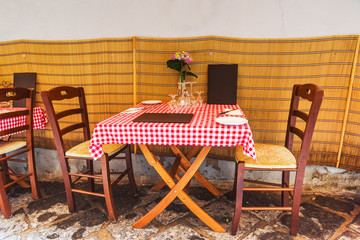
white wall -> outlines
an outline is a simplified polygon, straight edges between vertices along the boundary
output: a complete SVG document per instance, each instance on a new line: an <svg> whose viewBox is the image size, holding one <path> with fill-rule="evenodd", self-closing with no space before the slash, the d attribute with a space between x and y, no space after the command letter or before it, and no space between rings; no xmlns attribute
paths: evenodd
<svg viewBox="0 0 360 240"><path fill-rule="evenodd" d="M350 34L360 34L360 0L180 0L49 0L0 0L0 41L23 39L48 40L66 40L136 36L149 37L183 37L212 35L245 38L282 38L305 37Z"/></svg>

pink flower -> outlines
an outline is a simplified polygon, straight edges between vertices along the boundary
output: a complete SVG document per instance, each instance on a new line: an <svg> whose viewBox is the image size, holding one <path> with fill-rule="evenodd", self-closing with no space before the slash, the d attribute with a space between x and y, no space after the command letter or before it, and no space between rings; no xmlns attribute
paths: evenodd
<svg viewBox="0 0 360 240"><path fill-rule="evenodd" d="M181 51L177 51L179 52L175 52L172 56L172 60L177 60L180 62L172 62L171 60L167 61L167 66L172 69L174 69L180 72L181 81L182 81L186 80L184 78L187 73L191 73L188 75L192 75L192 76L197 78L198 76L190 72L190 67L189 65L193 60L190 56L189 52Z"/></svg>
<svg viewBox="0 0 360 240"><path fill-rule="evenodd" d="M174 60L178 59L177 60L185 62L187 64L191 63L194 60L189 56L191 55L187 52L183 51L178 51L180 52L177 52L172 55L172 59Z"/></svg>

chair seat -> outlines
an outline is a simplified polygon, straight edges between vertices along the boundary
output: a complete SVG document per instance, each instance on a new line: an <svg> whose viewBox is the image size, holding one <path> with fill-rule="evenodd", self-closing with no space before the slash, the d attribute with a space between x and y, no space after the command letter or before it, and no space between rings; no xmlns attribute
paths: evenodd
<svg viewBox="0 0 360 240"><path fill-rule="evenodd" d="M21 148L26 147L26 142L24 141L0 141L0 154L6 154L6 153L14 151Z"/></svg>
<svg viewBox="0 0 360 240"><path fill-rule="evenodd" d="M257 163L251 158L247 156L242 153L242 146L237 146L235 153L235 158L237 162L241 161L245 162L245 167L256 168L296 168L297 166L296 160L292 153L284 146L268 144L255 144L255 148L257 157Z"/></svg>
<svg viewBox="0 0 360 240"><path fill-rule="evenodd" d="M90 140L83 142L73 147L67 151L66 151L65 155L68 157L76 157L91 158L91 156L88 149L90 144ZM105 144L101 147L103 147L103 151L109 155L109 157L111 156L118 151L122 149L127 145L124 144Z"/></svg>

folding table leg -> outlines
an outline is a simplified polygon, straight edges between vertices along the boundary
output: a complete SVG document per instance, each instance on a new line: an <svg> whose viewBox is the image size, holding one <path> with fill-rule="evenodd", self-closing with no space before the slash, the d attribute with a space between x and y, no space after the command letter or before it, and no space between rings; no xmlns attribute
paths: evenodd
<svg viewBox="0 0 360 240"><path fill-rule="evenodd" d="M141 228L145 226L164 210L177 196L196 216L197 216L206 224L212 229L217 232L225 232L225 229L213 219L194 202L183 190L189 181L194 175L197 171L201 164L204 160L211 148L212 147L203 147L203 148L197 157L177 184L173 180L170 175L161 164L156 157L155 158L146 145L139 145L142 151L150 165L154 167L155 169L164 180L171 189L169 193L150 211L143 217L135 223L133 225L134 228Z"/></svg>
<svg viewBox="0 0 360 240"><path fill-rule="evenodd" d="M197 171L196 172L194 176L198 181L214 195L217 196L222 196L223 194L216 188L202 175ZM174 146L170 146L171 150L175 153L173 154L179 155L182 157L181 160L181 165L186 166L184 167L189 168L191 165L189 158L185 157L178 147Z"/></svg>
<svg viewBox="0 0 360 240"><path fill-rule="evenodd" d="M170 176L174 179L176 174L177 174L179 165L180 163L181 158L178 154L175 159L174 164L173 164L170 172ZM164 181L165 180L160 180L156 185L151 188L152 191L158 191L162 189L166 184Z"/></svg>
<svg viewBox="0 0 360 240"><path fill-rule="evenodd" d="M199 146L195 146L191 148L191 149L188 153L186 157L188 159L192 159L196 154L199 150L200 148ZM174 179L175 175L177 172L180 162L175 160L172 166L170 174ZM163 180L160 180L156 185L151 188L152 191L158 191L162 189L166 184ZM178 156L177 154L174 155ZM189 188L189 186L186 187Z"/></svg>

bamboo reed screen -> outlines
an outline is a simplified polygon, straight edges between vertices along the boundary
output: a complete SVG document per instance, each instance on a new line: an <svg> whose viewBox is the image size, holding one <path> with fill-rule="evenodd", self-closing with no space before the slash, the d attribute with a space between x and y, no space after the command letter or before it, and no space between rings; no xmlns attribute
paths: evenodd
<svg viewBox="0 0 360 240"><path fill-rule="evenodd" d="M256 142L283 144L292 88L294 84L314 83L326 91L314 135L309 164L318 165L334 166L338 163L341 168L357 170L360 136L360 110L360 61L355 60L358 35L324 37L297 39L239 39L214 36L176 39L134 38L99 39L75 41L40 41L20 40L0 43L0 81L13 81L13 72L37 72L37 84L36 105L43 106L39 92L60 85L83 86L86 92L91 129L99 122L143 100L158 99L165 101L171 100L168 94L176 92L178 77L177 71L166 68L166 61L170 59L173 53L180 50L189 51L194 61L191 65L191 70L198 75L199 79L186 79L196 81L194 91L203 91L206 99L207 81L207 64L238 63L238 103L247 115ZM50 126L45 130L35 130L36 147L53 148L53 138ZM232 159L233 153L231 149L217 148L212 151L212 155L225 159ZM80 140L80 133L68 137L72 140ZM158 152L168 153L168 149L164 147L157 147ZM67 118L62 124L67 124L76 120ZM308 109L308 103L302 102L302 108ZM294 147L297 152L300 146L298 141ZM346 108L349 95L350 106ZM64 107L58 103L57 108ZM337 157L340 149L340 158Z"/></svg>

